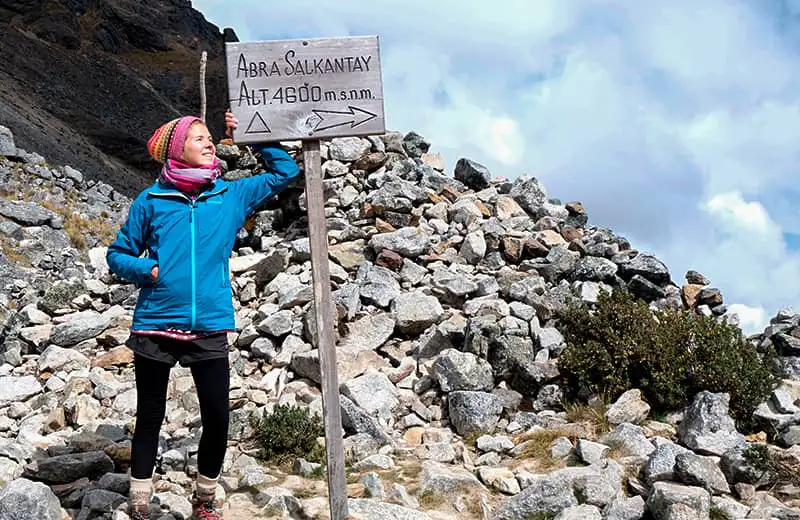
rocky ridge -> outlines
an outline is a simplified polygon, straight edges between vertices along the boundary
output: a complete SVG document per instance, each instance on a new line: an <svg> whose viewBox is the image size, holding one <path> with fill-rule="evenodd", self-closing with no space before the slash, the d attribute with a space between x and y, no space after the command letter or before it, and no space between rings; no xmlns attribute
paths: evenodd
<svg viewBox="0 0 800 520"><path fill-rule="evenodd" d="M660 308L674 306L729 319L721 294L700 273L687 272L685 285L676 284L665 264L607 229L590 225L583 205L549 200L545 187L535 178L497 179L481 164L461 158L450 176L423 136L393 132L380 137L335 139L322 145L332 281L338 339L337 349L351 511L356 518L619 519L800 518L800 487L785 476L800 467L800 315L782 310L763 333L750 338L759 347L775 346L783 381L755 413L760 422L776 434L777 445L738 433L728 413L729 396L700 392L684 412L656 420L636 389L611 404L564 408L557 359L567 347L554 318L570 296L592 303L602 291L629 290ZM74 168L49 166L42 157L16 149L10 131L0 129L0 227L0 342L0 520L124 518L135 392L127 339L136 288L109 275L103 250L131 201L105 184L88 181ZM254 455L250 415L288 403L321 412L319 358L314 344L310 255L301 182L254 215L240 232L230 269L240 332L231 336L232 383L230 445L219 493L228 497L227 519L248 518L267 514L284 518L326 518L325 488L312 465L301 459L290 469L262 465ZM199 433L199 410L188 370L174 368L158 463L154 509L162 520L187 518L189 489ZM258 160L248 148L227 144L217 149L230 180L259 173ZM749 455L752 447L782 464L764 465Z"/></svg>

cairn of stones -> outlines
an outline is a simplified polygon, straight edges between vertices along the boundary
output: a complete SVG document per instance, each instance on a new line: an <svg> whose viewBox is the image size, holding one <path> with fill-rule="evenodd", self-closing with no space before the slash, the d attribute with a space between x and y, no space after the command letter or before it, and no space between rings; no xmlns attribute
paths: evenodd
<svg viewBox="0 0 800 520"><path fill-rule="evenodd" d="M775 367L784 378L754 415L779 441L737 433L726 394L699 393L683 411L655 420L639 389L632 389L601 410L598 419L606 428L573 419L565 408L557 360L567 348L556 317L570 297L593 305L602 292L629 291L656 308L674 307L730 320L720 291L698 272L686 272L685 283L675 283L666 264L606 228L591 225L582 203L553 200L536 177L496 178L480 163L461 157L451 171L420 134L391 132L378 137L333 139L322 150L340 397L348 466L349 509L355 518L537 520L541 519L800 519L800 488L778 470L800 467L800 315L783 309L764 332L749 339L760 348L776 347ZM104 248L127 214L130 198L68 166L50 165L42 156L16 148L11 131L0 129L0 520L124 519L136 394L128 336L138 288L109 274ZM320 369L315 334L308 230L302 179L250 217L238 236L229 266L239 331L231 336L230 444L218 493L227 500L226 518L326 518L326 489L317 464L298 458L291 468L275 468L258 460L250 417L286 404L321 414ZM190 492L200 431L199 406L188 369L174 367L157 463L154 505L161 520L188 518ZM250 148L223 141L217 148L228 180L263 174L261 164ZM784 465L765 467L746 455L756 445ZM299 143L285 143L301 165Z"/></svg>

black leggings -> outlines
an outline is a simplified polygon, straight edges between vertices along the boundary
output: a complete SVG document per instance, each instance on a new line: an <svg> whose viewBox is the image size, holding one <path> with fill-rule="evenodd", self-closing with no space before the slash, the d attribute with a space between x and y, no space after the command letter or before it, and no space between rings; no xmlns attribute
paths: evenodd
<svg viewBox="0 0 800 520"><path fill-rule="evenodd" d="M190 365L191 371L197 391L203 428L198 450L198 470L201 475L210 478L217 478L221 470L227 446L229 419L229 385L230 379L228 357L199 361ZM167 391L170 372L172 365L135 355L134 360L137 391L137 407L136 426L132 443L131 477L138 479L151 479L156 459L160 429L165 416Z"/></svg>

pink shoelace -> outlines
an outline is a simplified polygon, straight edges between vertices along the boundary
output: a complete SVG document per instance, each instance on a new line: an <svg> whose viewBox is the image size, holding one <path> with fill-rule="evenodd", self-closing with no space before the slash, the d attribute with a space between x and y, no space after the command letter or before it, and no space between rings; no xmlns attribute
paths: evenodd
<svg viewBox="0 0 800 520"><path fill-rule="evenodd" d="M201 501L197 500L193 506L193 511L192 520L223 520L221 515L215 508L213 500Z"/></svg>

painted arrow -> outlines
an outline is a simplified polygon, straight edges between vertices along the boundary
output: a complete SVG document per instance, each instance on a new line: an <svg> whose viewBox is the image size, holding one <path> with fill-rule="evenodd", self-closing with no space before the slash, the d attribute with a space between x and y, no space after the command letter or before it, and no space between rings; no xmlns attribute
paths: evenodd
<svg viewBox="0 0 800 520"><path fill-rule="evenodd" d="M363 109L349 105L347 111L338 111L317 109L311 110L320 120L315 127L314 130L319 132L342 126L349 125L354 128L378 117L378 115Z"/></svg>

